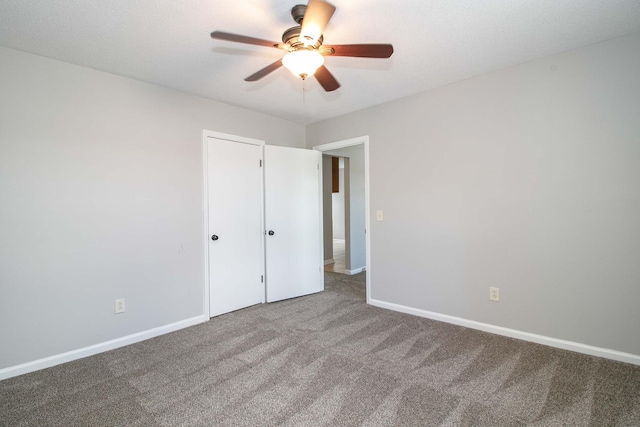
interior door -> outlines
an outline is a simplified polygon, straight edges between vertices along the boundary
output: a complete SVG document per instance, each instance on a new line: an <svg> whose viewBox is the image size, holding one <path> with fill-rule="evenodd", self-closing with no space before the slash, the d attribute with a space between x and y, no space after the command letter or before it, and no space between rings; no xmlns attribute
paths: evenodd
<svg viewBox="0 0 640 427"><path fill-rule="evenodd" d="M207 172L208 178L209 246L210 316L214 316L256 304L264 302L264 285L263 281L264 269L262 213L262 146L225 140L209 137L207 148L208 168Z"/></svg>
<svg viewBox="0 0 640 427"><path fill-rule="evenodd" d="M324 290L324 278L322 249L320 163L321 165L321 153L316 151L274 146L265 146L265 225L267 232L265 236L266 245L266 293L267 303L318 292Z"/></svg>

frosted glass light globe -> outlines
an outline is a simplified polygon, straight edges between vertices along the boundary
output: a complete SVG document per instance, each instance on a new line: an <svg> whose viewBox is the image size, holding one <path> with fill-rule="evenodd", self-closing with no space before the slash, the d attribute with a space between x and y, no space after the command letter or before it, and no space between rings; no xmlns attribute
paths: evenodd
<svg viewBox="0 0 640 427"><path fill-rule="evenodd" d="M304 80L309 76L313 75L318 68L324 63L324 58L317 50L311 50L304 49L287 53L282 59L282 64L296 76Z"/></svg>

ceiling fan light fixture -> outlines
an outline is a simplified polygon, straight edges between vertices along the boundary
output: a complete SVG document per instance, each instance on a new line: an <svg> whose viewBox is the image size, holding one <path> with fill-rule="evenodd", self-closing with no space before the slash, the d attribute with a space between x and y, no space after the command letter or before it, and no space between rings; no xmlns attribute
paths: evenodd
<svg viewBox="0 0 640 427"><path fill-rule="evenodd" d="M282 64L288 69L297 77L299 77L303 80L312 75L313 75L318 68L324 64L324 57L316 50L311 50L303 49L287 53L282 59Z"/></svg>
<svg viewBox="0 0 640 427"><path fill-rule="evenodd" d="M214 39L280 49L288 51L283 57L243 79L248 82L254 82L259 80L283 66L290 70L293 75L304 80L313 74L318 82L327 93L340 88L340 84L324 65L324 56L363 58L389 58L393 53L393 46L389 44L352 44L325 46L323 32L335 12L336 8L326 0L308 0L307 5L297 4L291 9L291 14L297 25L286 30L282 35L282 43L251 37L219 31L213 31L210 36Z"/></svg>

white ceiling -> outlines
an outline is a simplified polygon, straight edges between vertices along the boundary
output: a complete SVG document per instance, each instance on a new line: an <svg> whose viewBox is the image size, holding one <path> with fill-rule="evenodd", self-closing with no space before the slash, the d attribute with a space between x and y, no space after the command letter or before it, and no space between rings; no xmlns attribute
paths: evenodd
<svg viewBox="0 0 640 427"><path fill-rule="evenodd" d="M244 82L244 78L281 57L282 50L211 40L210 31L218 30L278 41L284 30L295 25L290 15L291 6L306 0L27 0L0 0L0 45L172 88L305 124L319 121L498 69L634 32L640 31L640 0L331 0L338 9L324 33L326 44L374 43L392 43L396 51L390 60L328 57L325 64L343 86L337 92L325 93L313 77L306 82L306 95L303 103L302 84L283 67L256 83Z"/></svg>

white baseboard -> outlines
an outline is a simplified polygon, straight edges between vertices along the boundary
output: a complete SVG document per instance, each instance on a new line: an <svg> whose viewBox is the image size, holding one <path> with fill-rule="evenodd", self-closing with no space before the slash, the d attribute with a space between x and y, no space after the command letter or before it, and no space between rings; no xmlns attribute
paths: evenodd
<svg viewBox="0 0 640 427"><path fill-rule="evenodd" d="M328 259L324 261L324 265L334 264L335 262L336 261L332 258L330 259Z"/></svg>
<svg viewBox="0 0 640 427"><path fill-rule="evenodd" d="M353 270L346 270L347 274L352 275L358 274L359 273L365 271L365 267L361 267Z"/></svg>
<svg viewBox="0 0 640 427"><path fill-rule="evenodd" d="M502 327L461 318L423 310L378 300L370 299L369 304L375 306L395 311L435 320L466 327L513 338L562 349L637 365L640 365L640 355L636 355L632 354L559 339Z"/></svg>
<svg viewBox="0 0 640 427"><path fill-rule="evenodd" d="M9 378L43 369L82 358L122 347L188 327L210 320L205 316L198 316L192 318L126 336L90 346L41 359L10 367L0 369L0 381Z"/></svg>

